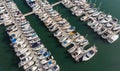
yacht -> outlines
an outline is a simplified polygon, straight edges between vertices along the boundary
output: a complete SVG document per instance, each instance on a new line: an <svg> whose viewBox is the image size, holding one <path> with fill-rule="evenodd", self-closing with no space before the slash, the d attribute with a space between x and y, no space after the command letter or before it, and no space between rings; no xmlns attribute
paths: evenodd
<svg viewBox="0 0 120 71"><path fill-rule="evenodd" d="M31 60L33 61L29 61L27 64L23 65L24 70L25 70L34 65L35 63L35 61Z"/></svg>
<svg viewBox="0 0 120 71"><path fill-rule="evenodd" d="M80 36L73 41L75 42L77 46L82 47L84 47L88 45L89 44L88 40L87 40L82 36Z"/></svg>
<svg viewBox="0 0 120 71"><path fill-rule="evenodd" d="M34 65L25 70L26 71L37 71L38 70L38 66Z"/></svg>
<svg viewBox="0 0 120 71"><path fill-rule="evenodd" d="M76 7L72 7L70 10L72 11L72 14L78 16L78 17L83 15L84 13L83 9L79 9L79 8L75 6Z"/></svg>
<svg viewBox="0 0 120 71"><path fill-rule="evenodd" d="M30 62L31 60L32 62L33 57L29 56L29 57L22 59L21 60L19 64L19 67L21 67Z"/></svg>
<svg viewBox="0 0 120 71"><path fill-rule="evenodd" d="M44 65L43 66L44 69L46 70L50 68L55 66L56 65L56 61L54 60L50 60L52 61L49 61Z"/></svg>
<svg viewBox="0 0 120 71"><path fill-rule="evenodd" d="M60 71L60 67L57 65L56 65L51 68L47 70L49 71Z"/></svg>
<svg viewBox="0 0 120 71"><path fill-rule="evenodd" d="M114 33L119 34L120 30L120 25L118 24L116 25L111 29Z"/></svg>
<svg viewBox="0 0 120 71"><path fill-rule="evenodd" d="M62 30L58 29L58 31L57 29L55 33L54 31L54 36L56 37L61 35L62 34Z"/></svg>
<svg viewBox="0 0 120 71"><path fill-rule="evenodd" d="M89 15L86 15L80 18L81 21L85 21L89 20Z"/></svg>
<svg viewBox="0 0 120 71"><path fill-rule="evenodd" d="M74 6L74 4L69 0L63 0L62 3L62 5L63 3L65 7L70 8Z"/></svg>
<svg viewBox="0 0 120 71"><path fill-rule="evenodd" d="M96 46L92 46L92 47L86 50L85 53L82 58L82 61L87 61L91 59L98 51L97 52Z"/></svg>
<svg viewBox="0 0 120 71"><path fill-rule="evenodd" d="M72 46L74 47L72 47L67 50L70 54L74 52L78 47L74 45Z"/></svg>
<svg viewBox="0 0 120 71"><path fill-rule="evenodd" d="M32 50L37 51L42 50L40 49L45 48L45 46L44 45L40 43L41 44L37 43L35 43L31 45L32 49Z"/></svg>
<svg viewBox="0 0 120 71"><path fill-rule="evenodd" d="M62 46L64 47L68 47L72 42L72 40L68 38L62 42Z"/></svg>
<svg viewBox="0 0 120 71"><path fill-rule="evenodd" d="M47 58L51 56L51 52L45 52L45 53L39 56L40 61L41 60L45 58Z"/></svg>
<svg viewBox="0 0 120 71"><path fill-rule="evenodd" d="M76 57L83 53L83 49L81 47L79 48L78 48L71 54L74 59L78 58Z"/></svg>
<svg viewBox="0 0 120 71"><path fill-rule="evenodd" d="M47 49L45 48L43 48L39 50L34 53L39 56L39 55L43 55L46 51L47 53Z"/></svg>
<svg viewBox="0 0 120 71"><path fill-rule="evenodd" d="M106 32L107 30L107 28L103 27L97 32L99 35L100 35Z"/></svg>
<svg viewBox="0 0 120 71"><path fill-rule="evenodd" d="M107 31L101 35L103 37L101 38L107 39L110 35L115 34L111 31L109 30Z"/></svg>
<svg viewBox="0 0 120 71"><path fill-rule="evenodd" d="M39 62L42 64L45 64L50 61L54 59L53 56L50 56L50 57L43 59Z"/></svg>
<svg viewBox="0 0 120 71"><path fill-rule="evenodd" d="M107 39L108 42L111 43L115 42L119 37L119 35L117 34L112 34L114 35L110 35Z"/></svg>
<svg viewBox="0 0 120 71"><path fill-rule="evenodd" d="M35 0L26 0L27 4L32 7L36 6L35 5Z"/></svg>

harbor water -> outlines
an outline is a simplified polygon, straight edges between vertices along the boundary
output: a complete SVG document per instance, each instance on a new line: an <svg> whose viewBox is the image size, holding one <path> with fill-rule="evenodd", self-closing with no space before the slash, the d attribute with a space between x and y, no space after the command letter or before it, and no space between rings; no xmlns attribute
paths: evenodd
<svg viewBox="0 0 120 71"><path fill-rule="evenodd" d="M53 35L45 26L43 22L39 20L38 16L36 16L33 14L26 17L27 20L30 21L31 26L33 27L40 38L41 38L42 42L48 50L50 50L55 59L60 66L61 67L61 71L120 71L120 55L119 57L120 51L120 38L115 42L112 44L109 43L105 40L104 40L96 33L89 27L88 27L86 22L81 22L79 19L79 17L73 16L69 10L70 9L65 8L62 4L59 4L54 7L55 11L56 10L60 13L63 18L66 18L71 25L76 27L76 31L80 33L81 35L86 36L90 43L86 48L86 49L90 47L92 45L96 45L98 50L98 52L92 59L87 62L82 62L76 63L72 58L66 51L69 48L63 48L59 42ZM14 50L10 45L9 37L5 31L5 28L2 24L0 27L0 71L24 71L23 69L18 67L19 58L16 56ZM114 17L120 19L120 0L91 0L90 2L96 3L96 7L100 7L100 10L106 12L104 13L110 14ZM18 7L22 12L24 14L30 12L31 12L31 8L26 4L25 0L14 0ZM57 2L60 0L47 0L52 4Z"/></svg>

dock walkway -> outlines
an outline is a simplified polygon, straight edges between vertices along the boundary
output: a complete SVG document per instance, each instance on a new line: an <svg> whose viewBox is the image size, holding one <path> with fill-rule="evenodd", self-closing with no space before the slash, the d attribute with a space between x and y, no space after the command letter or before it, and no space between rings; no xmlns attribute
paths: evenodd
<svg viewBox="0 0 120 71"><path fill-rule="evenodd" d="M33 14L35 13L33 11L25 14L23 15L26 16Z"/></svg>
<svg viewBox="0 0 120 71"><path fill-rule="evenodd" d="M51 5L54 6L55 6L61 3L63 1L58 1L60 2L57 2Z"/></svg>

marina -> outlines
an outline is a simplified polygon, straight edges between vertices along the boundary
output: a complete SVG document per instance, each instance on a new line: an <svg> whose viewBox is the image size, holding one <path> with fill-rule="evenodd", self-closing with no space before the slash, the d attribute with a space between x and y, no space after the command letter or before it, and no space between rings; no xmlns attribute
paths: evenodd
<svg viewBox="0 0 120 71"><path fill-rule="evenodd" d="M75 70L77 71L82 70L89 71L87 70L99 71L99 70L102 66L103 70L104 71L119 71L119 57L115 56L119 51L119 38L115 43L111 44L110 44L106 41L105 41L100 37L93 32L91 28L87 27L86 23L80 22L79 18L72 16L71 12L61 4L59 4L54 7L55 11L56 10L60 13L62 17L67 19L70 23L71 25L75 26L77 31L86 38L88 39L91 45L86 47L88 47L88 48L94 44L98 47L96 48L100 51L96 54L97 55L90 60L91 61L85 62L75 63L73 59L71 59L71 56L65 51L69 50L64 48L63 47L53 35L45 26L43 22L39 20L39 18L33 14L26 16L26 19L30 21L31 26L34 28L38 35L42 40L42 41L48 49L49 50L53 53L51 54L55 57L55 61L56 59L58 65L62 66L61 71L71 71ZM17 3L15 0L15 4L16 2L19 8L21 6L20 4L24 2L26 5L26 9L28 9L30 10L29 11L22 11L24 15L25 14L31 12L31 10L29 8L29 5L27 8L27 5L25 1L21 1L21 3ZM9 70L4 68L4 65L2 66L0 61L0 70L5 71L7 71ZM15 71L23 71L24 70L18 69L18 66L16 66L15 69L16 69ZM0 36L1 41L2 40L4 40L7 36L8 35L4 36L4 39L2 37L1 39L2 35ZM2 31L6 30L2 27L4 26L0 26ZM8 71L13 71L14 71L14 68L13 69L12 68ZM4 41L3 44L8 44L9 40L7 43ZM116 16L116 17L120 18L113 13L112 15ZM18 62L16 61L15 65L17 65ZM2 34L2 33L6 34L4 33L6 32L0 32ZM7 48L11 46L8 46L8 47L4 49L9 49ZM113 49L117 51L114 52L113 50ZM113 66L111 68L111 65L115 65ZM55 1L52 1L53 5L54 4L53 2ZM3 49L2 47L1 47L0 45L1 49ZM111 52L113 52L112 54L111 56ZM6 38L8 41L9 39ZM12 56L15 57L16 59L16 56ZM74 23L75 21L76 23L76 24ZM87 32L82 32L85 31ZM42 33L45 32L47 33ZM97 39L96 41L94 40ZM102 44L104 45L99 45ZM5 47L8 45L4 46ZM1 56L1 54L3 51L0 54ZM104 66L103 64L104 61ZM9 50L11 50L10 48ZM14 52L13 50L12 52ZM51 4L51 1L50 2ZM36 27L37 26L39 27Z"/></svg>
<svg viewBox="0 0 120 71"><path fill-rule="evenodd" d="M26 0L27 4L32 8L34 13L39 17L41 21L43 21L46 26L49 30L51 32L53 32L54 36L58 39L62 46L65 48L69 47L69 48L68 51L71 55L74 60L78 62L81 61L87 61L91 59L98 51L95 45L90 47L91 48L86 50L84 49L89 43L89 42L85 37L81 35L77 32L75 31L75 27L70 25L70 24L66 19L62 18L60 14L55 10L52 7L47 0L43 1L31 0L33 1L27 0ZM85 57L86 59L83 58ZM68 46L72 46L70 47ZM93 53L90 53L91 52Z"/></svg>
<svg viewBox="0 0 120 71"><path fill-rule="evenodd" d="M13 1L7 0L3 0L0 5L1 11L1 18L2 16L1 20L4 24L5 28L6 26L6 31L8 35L11 42L10 46L11 45L13 47L16 54L16 56L18 56L20 60L19 64L18 62L18 67L23 68L24 71L60 71L60 69L59 64L58 66L56 60L55 62L53 55L52 57L50 50L49 52L42 43L41 40L36 33L32 27L30 26L29 21L26 20L24 16Z"/></svg>
<svg viewBox="0 0 120 71"><path fill-rule="evenodd" d="M80 16L78 17L83 16L79 19L82 21L87 21L88 23L87 22L88 26L89 26L95 31L93 32L97 32L99 36L100 34L102 38L105 39L110 43L112 43L116 41L119 37L120 27L119 22L117 18L113 18L112 15L108 15L103 12L98 10L98 9L94 7L94 4L86 2L88 1L86 0L80 0L82 1L78 0L63 0L62 3L63 5L71 10L73 15L76 15L77 17Z"/></svg>

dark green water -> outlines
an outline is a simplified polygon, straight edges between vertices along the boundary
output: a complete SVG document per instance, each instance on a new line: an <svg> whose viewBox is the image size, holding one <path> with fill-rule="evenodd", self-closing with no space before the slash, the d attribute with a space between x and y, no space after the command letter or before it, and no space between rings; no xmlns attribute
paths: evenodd
<svg viewBox="0 0 120 71"><path fill-rule="evenodd" d="M60 4L54 7L55 11L56 10L73 25L75 26L77 31L82 35L86 36L84 35L88 34L87 38L90 42L90 45L88 46L95 44L98 48L99 52L97 53L95 57L93 57L90 61L86 62L75 63L73 59L67 54L66 49L63 48L55 37L53 37L52 32L51 34L45 26L44 26L43 22L40 21L37 16L33 15L27 16L27 20L30 21L31 25L35 30L41 39L43 43L46 47L47 48L52 52L52 54L55 58L57 62L60 66L61 67L61 71L120 71L120 55L119 57L120 51L120 39L118 39L115 43L111 44L110 44L95 33L94 34L93 30L88 27L85 22L80 22L78 17L72 16L71 12L63 6ZM12 47L8 45L10 44L9 39L6 33L5 32L5 27L1 26L0 27L0 63L0 71L24 71L20 68L18 68L17 64L19 61L19 60L16 56L14 52ZM98 2L97 0L97 5L95 6L99 6L100 1L101 3L101 10L107 12L105 13L111 14L119 19L120 19L120 14L119 16L120 10L120 0L99 0ZM24 0L14 0L15 2L18 6L20 10L24 13L30 12L31 10L31 8L27 6L27 5ZM51 4L56 2L60 0L49 0Z"/></svg>

